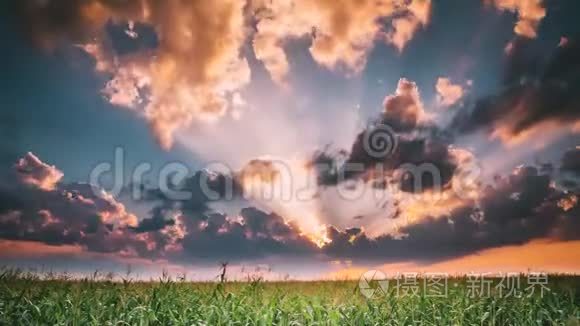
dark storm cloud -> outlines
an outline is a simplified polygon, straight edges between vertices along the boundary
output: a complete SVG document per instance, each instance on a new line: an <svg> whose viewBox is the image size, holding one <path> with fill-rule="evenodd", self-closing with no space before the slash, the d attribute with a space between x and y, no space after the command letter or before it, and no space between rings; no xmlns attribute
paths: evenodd
<svg viewBox="0 0 580 326"><path fill-rule="evenodd" d="M576 147L576 148L566 151L563 157L560 168L564 172L571 173L579 177L580 177L580 147Z"/></svg>
<svg viewBox="0 0 580 326"><path fill-rule="evenodd" d="M461 204L444 215L433 215L399 229L397 235L384 235L370 239L363 229L355 228L343 230L330 226L327 234L331 242L324 247L322 251L331 256L354 259L429 259L436 260L470 254L484 249L525 243L535 239L552 239L558 241L577 239L580 235L580 229L575 227L580 220L576 194L558 188L554 182L555 171L552 165L546 164L540 167L520 167L507 177L496 176L492 185L479 185L478 199L461 199ZM365 167L365 172L345 176L350 177L375 177L369 171L380 162L386 171L394 171L403 164L410 163L416 166L426 163L434 164L441 173L444 188L451 180L462 161L461 156L452 150L453 137L440 130L435 126L420 123L417 114L407 114L404 108L413 107L412 112L416 112L417 103L404 96L397 100L400 95L398 91L395 96L388 97L386 102L391 114L383 114L376 124L387 124L397 130L398 146L394 152L382 158L370 155L364 143L367 131L360 133L349 153L324 151L316 154L312 164L325 164L335 167L328 172L320 174L322 184L330 185L335 184L342 169L349 163L359 163ZM561 170L574 171L576 167L576 151L570 151L564 155ZM403 178L397 181L401 190L412 193L415 189L413 180L403 174ZM543 73L548 76L559 71L554 66ZM431 180L427 179L422 182L425 190L429 188ZM518 74L518 67L512 67L512 74ZM393 108L394 103L399 103L401 107ZM426 211L431 202L425 201Z"/></svg>
<svg viewBox="0 0 580 326"><path fill-rule="evenodd" d="M162 230L169 226L174 226L176 221L167 218L165 210L161 207L154 207L151 211L152 216L142 219L137 226L132 228L135 232L140 233L144 233L157 231Z"/></svg>
<svg viewBox="0 0 580 326"><path fill-rule="evenodd" d="M446 216L432 216L416 224L404 227L399 232L403 235L395 237L387 235L370 240L360 229L351 229L344 231L339 231L333 228L329 229L329 238L333 241L323 250L331 256L364 259L414 259L437 260L470 254L484 249L509 245L523 244L534 239L552 239L557 241L574 240L580 239L580 208L577 202L577 195L563 192L552 186L550 176L540 173L535 167L521 167L507 177L497 179L496 184L483 189L479 203L467 202ZM564 206L564 201L569 201L569 206Z"/></svg>
<svg viewBox="0 0 580 326"><path fill-rule="evenodd" d="M273 255L302 255L316 251L311 241L302 235L297 226L286 224L282 216L263 212L255 208L244 208L239 215L232 217L214 212L208 205L214 201L236 198L241 195L241 188L232 177L208 171L199 171L179 184L172 187L172 191L183 191L191 194L188 199L174 200L169 192L150 189L145 191L145 200L157 203L150 216L140 220L110 195L87 184L61 182L62 172L29 153L12 167L8 181L0 185L0 239L39 242L51 245L77 245L91 252L109 253L150 258L166 258L179 260L198 259L221 259L234 260L251 259Z"/></svg>
<svg viewBox="0 0 580 326"><path fill-rule="evenodd" d="M290 256L310 254L314 254L316 249L312 242L300 234L298 228L285 224L284 219L276 214L268 214L255 208L247 208L242 210L237 218L231 218L221 214L208 214L207 218L197 223L188 223L187 227L188 231L187 235L183 240L184 255L204 259L218 259L239 260L251 258L261 258L274 255L286 255Z"/></svg>
<svg viewBox="0 0 580 326"><path fill-rule="evenodd" d="M10 240L34 241L54 245L79 245L90 251L115 253L131 251L147 257L153 254L147 250L147 242L137 237L127 228L136 224L137 217L128 212L124 206L107 193L103 192L97 193L89 184L73 183L67 184L59 181L63 174L52 166L48 165L29 153L14 166L11 173L7 172L8 178L0 186L0 238Z"/></svg>
<svg viewBox="0 0 580 326"><path fill-rule="evenodd" d="M26 0L17 2L14 8L21 17L23 27L27 29L31 37L44 46L52 46L56 43L71 40L76 42L86 40L98 35L103 24L108 21L107 10L115 10L119 16L127 15L136 17L141 9L141 4L137 1L100 0L96 1L74 0L44 1Z"/></svg>
<svg viewBox="0 0 580 326"><path fill-rule="evenodd" d="M410 139L401 137L398 142L398 146L394 152L382 158L377 158L369 154L363 144L366 133L362 132L357 138L351 150L351 154L345 166L360 164L362 163L366 171L373 170L379 166L380 172L392 173L398 169L405 169L405 166L415 166L430 165L434 166L441 176L441 187L444 188L448 185L457 167L455 160L449 149L450 143L445 139L434 133L426 134L422 136L415 136ZM422 179L420 183L423 187L420 189L415 188L415 176L410 172L401 175L400 184L402 190L408 192L420 192L424 190L432 189L435 185L435 179L430 175L424 173L421 177Z"/></svg>
<svg viewBox="0 0 580 326"><path fill-rule="evenodd" d="M150 258L167 258L179 260L200 259L220 259L235 260L250 259L274 255L302 255L316 252L312 242L300 234L297 227L285 223L283 218L275 214L269 214L254 208L246 208L233 218L212 211L208 206L210 202L240 195L241 189L231 177L207 171L200 171L172 189L190 192L191 196L188 200L172 200L168 194L159 190L147 190L145 200L157 202L150 216L137 221L137 217L126 210L125 206L106 193L96 194L90 185L77 183L61 183L62 174L58 169L43 162L30 152L13 167L7 182L0 185L0 239L22 241L33 241L53 245L78 245L91 252L109 253Z"/></svg>
<svg viewBox="0 0 580 326"><path fill-rule="evenodd" d="M163 191L159 189L145 189L143 201L155 202L157 205L152 212L157 221L160 221L159 215L163 215L177 209L192 219L196 220L203 219L205 214L213 212L208 205L212 202L233 200L241 197L243 191L237 180L233 176L205 170L202 170L176 184L168 180L170 191ZM186 194L186 198L179 198L174 195L178 193Z"/></svg>
<svg viewBox="0 0 580 326"><path fill-rule="evenodd" d="M373 176L375 172L381 175L391 175L398 170L403 170L399 181L401 189L406 192L420 192L434 188L436 181L433 176L424 173L420 176L404 172L409 167L434 166L441 178L441 187L445 188L449 183L457 167L457 163L450 149L452 139L430 121L424 110L416 84L405 79L400 79L395 94L387 96L384 102L384 109L380 116L367 128L358 134L348 154L344 151L334 154L323 151L316 153L312 160L312 164L319 167L320 176L318 181L323 185L332 185L351 178ZM373 141L382 141L393 150L375 151L373 147ZM421 190L415 186L416 177L420 177ZM378 149L382 144L376 143ZM342 163L338 163L343 158Z"/></svg>
<svg viewBox="0 0 580 326"><path fill-rule="evenodd" d="M228 216L217 213L208 208L209 198L197 190L202 174L207 173L212 189L221 194L225 191L224 184L228 177L205 171L198 172L181 185L181 189L188 189L199 194L190 200L173 202L160 191L148 191L148 199L159 201L150 216L137 223L124 206L105 194L96 196L89 185L57 183L54 189L43 189L33 183L24 183L17 171L9 183L0 186L0 238L8 240L33 241L54 245L78 245L91 252L110 253L149 258L165 258L175 261L206 260L226 260L233 261L262 258L272 256L312 256L323 254L332 257L359 260L411 259L438 260L473 253L483 249L524 243L536 239L550 239L561 241L580 239L580 212L577 193L559 190L552 181L551 170L531 167L520 167L507 177L497 177L494 184L482 188L479 200L465 202L445 216L432 216L400 229L398 236L384 235L370 239L360 227L341 230L329 225L327 237L332 241L322 248L316 247L294 224L286 222L281 216L254 208L242 209L238 215ZM573 150L563 155L562 168L573 166ZM42 179L47 177L47 173L36 173Z"/></svg>
<svg viewBox="0 0 580 326"><path fill-rule="evenodd" d="M472 108L465 107L460 110L452 123L451 128L461 133L470 133L481 129L489 132L507 142L519 136L526 136L526 132L538 127L550 128L554 125L571 130L578 131L580 119L580 49L580 43L576 40L571 40L567 43L555 49L553 53L548 56L538 55L530 41L518 40L509 52L506 66L503 86L499 93L478 100Z"/></svg>
<svg viewBox="0 0 580 326"><path fill-rule="evenodd" d="M575 147L577 148L570 149L564 153L561 163L559 167L559 171L558 180L563 187L572 191L580 192L580 147Z"/></svg>
<svg viewBox="0 0 580 326"><path fill-rule="evenodd" d="M183 233L177 241L183 250L174 254L175 259L226 260L231 261L258 258L275 255L305 255L316 251L311 241L302 235L296 226L286 224L282 217L273 213L267 213L252 207L242 209L238 215L228 216L217 212L210 208L211 202L226 202L242 198L243 190L234 176L203 170L196 173L179 184L173 186L172 190L191 194L188 199L176 200L163 191L156 189L147 191L146 200L156 202L150 218L143 219L135 231L140 232L164 232L168 229L179 227ZM167 241L167 237L163 237L156 243L161 247Z"/></svg>

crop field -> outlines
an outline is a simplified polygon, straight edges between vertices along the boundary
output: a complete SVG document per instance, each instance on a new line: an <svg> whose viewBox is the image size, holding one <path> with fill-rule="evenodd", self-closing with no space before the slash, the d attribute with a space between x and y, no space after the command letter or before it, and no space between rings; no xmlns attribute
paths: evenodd
<svg viewBox="0 0 580 326"><path fill-rule="evenodd" d="M74 280L57 277L49 279L27 274L5 272L0 279L0 325L7 325L579 325L580 309L580 278L552 275L548 286L533 293L516 293L500 295L497 280L493 280L489 293L474 295L472 283L468 278L450 278L444 295L430 295L419 285L416 292L399 293L397 287L374 293L373 297L363 296L358 281L282 282L264 282L257 280L247 282L195 283L164 278L149 282L97 279ZM524 278L521 289L526 287Z"/></svg>

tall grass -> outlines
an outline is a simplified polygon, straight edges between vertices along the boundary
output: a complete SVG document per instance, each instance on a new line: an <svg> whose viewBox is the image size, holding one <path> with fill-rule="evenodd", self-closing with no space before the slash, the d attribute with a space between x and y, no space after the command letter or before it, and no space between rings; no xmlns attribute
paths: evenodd
<svg viewBox="0 0 580 326"><path fill-rule="evenodd" d="M216 283L191 283L163 277L155 282L138 282L127 279L116 281L106 277L77 280L64 276L41 277L37 275L4 270L0 275L0 325L7 325L579 325L580 309L580 279L569 277L551 277L550 291L541 296L502 298L497 296L469 298L464 278L451 280L448 295L440 298L425 296L400 297L391 291L383 295L368 299L360 294L356 282L345 281L325 282L289 282L265 283L257 279L250 282Z"/></svg>

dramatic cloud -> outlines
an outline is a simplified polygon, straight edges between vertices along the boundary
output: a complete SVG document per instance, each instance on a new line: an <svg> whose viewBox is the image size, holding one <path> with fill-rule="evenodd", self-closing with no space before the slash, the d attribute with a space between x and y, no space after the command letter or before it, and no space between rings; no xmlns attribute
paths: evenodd
<svg viewBox="0 0 580 326"><path fill-rule="evenodd" d="M63 172L30 153L22 156L21 148L35 141L36 134L24 135L0 154L9 161L0 172L0 247L14 246L20 252L43 251L49 258L108 257L123 262L138 260L189 264L297 258L301 261L396 262L438 262L519 245L534 247L534 243L577 243L580 238L580 151L574 138L567 142L568 150L556 159L564 143L555 138L580 133L580 45L567 31L553 31L552 36L568 35L547 53L537 53L544 40L533 40L546 13L542 1L488 0L495 8L517 14L516 36L503 53L487 58L491 67L506 59L505 73L497 89L489 83L495 73L472 77L482 81L477 93L492 94L472 102L471 83L442 77L424 93L437 95L437 101L424 101L418 84L402 77L387 93L374 118L362 127L368 98L378 95L369 81L387 81L376 67L392 56L381 47L370 73L353 81L309 78L296 92L272 92L269 82L244 89L251 77L247 55L254 55L278 86L288 87L292 69L294 46L307 44L313 63L348 77L363 72L374 45L381 41L401 53L421 29L429 25L433 2L429 0L223 0L208 1L110 0L23 0L19 4L26 19L22 24L39 44L49 50L64 47L82 60L89 59L104 82L100 91L109 104L125 108L146 121L162 147L168 150L178 138L185 150L190 150L194 164L222 161L221 168L213 166L185 176L171 175L166 187L137 185L132 190L140 190L140 200L114 196L92 185L66 181ZM536 154L544 164L529 165L534 149L515 148L513 161L497 163L505 147L478 137L484 134L509 146L533 139L535 145L555 144ZM130 147L141 136L137 127L98 141L102 149L112 142ZM415 62L424 49L415 49L412 56L395 62L396 70L427 80ZM450 36L433 29L434 41L425 46L446 44ZM97 136L110 117L103 117L92 131ZM137 159L159 154L141 147ZM475 49L488 38L483 33L474 38ZM446 53L438 59L443 67L454 58ZM80 170L102 151L78 162ZM34 121L21 130L33 130L45 121ZM32 49L18 43L19 53L32 54ZM38 56L38 67L53 60ZM527 163L510 172L524 155ZM52 147L56 138L35 145ZM0 124L9 126L16 119L1 119ZM333 94L340 96L317 98L316 93ZM83 115L70 117L71 125L82 119ZM151 164L160 164L165 158L156 156ZM0 255L16 260L14 252ZM46 95L58 90L49 85ZM27 85L25 77L15 85ZM61 95L75 90L67 86ZM59 65L71 58L58 58Z"/></svg>
<svg viewBox="0 0 580 326"><path fill-rule="evenodd" d="M408 12L392 20L392 30L388 31L386 36L386 40L391 43L401 52L419 29L429 23L429 19L431 12L431 1L421 1L413 0L408 7Z"/></svg>
<svg viewBox="0 0 580 326"><path fill-rule="evenodd" d="M567 212L575 208L578 204L578 196L576 195L570 195L569 197L561 199L558 203L558 205L563 211Z"/></svg>
<svg viewBox="0 0 580 326"><path fill-rule="evenodd" d="M46 182L40 182L39 175L49 175L40 173L33 180L28 173L26 178L22 178L23 169L32 166L40 167L45 169L49 166L41 161L29 152L17 165L11 180L7 183L0 186L0 237L4 239L35 241L55 245L79 245L91 251L119 253L133 251L147 256L147 245L145 241L127 232L127 227L136 226L138 222L136 216L128 212L123 204L119 203L109 194L101 190L95 189L87 184L71 183L73 184L53 183L48 187ZM50 171L57 171L55 167L50 167ZM63 176L60 171L57 180Z"/></svg>
<svg viewBox="0 0 580 326"><path fill-rule="evenodd" d="M440 217L433 212L431 217L401 228L398 235L387 235L369 239L361 229L352 229L341 231L329 229L330 244L324 248L327 253L339 257L357 257L361 259L411 259L439 260L449 257L466 255L484 249L526 243L535 239L550 239L554 241L576 240L580 238L578 226L580 219L580 208L575 196L571 197L553 187L550 182L550 177L539 173L537 169L530 167L520 167L509 176L497 180L493 186L483 186L482 193L477 202L466 202Z"/></svg>
<svg viewBox="0 0 580 326"><path fill-rule="evenodd" d="M455 171L457 164L455 157L451 150L451 144L443 132L433 125L431 117L425 112L418 89L415 83L403 78L399 82L395 94L387 96L384 101L384 110L376 121L357 136L344 163L334 169L327 169L320 177L320 183L325 184L335 184L341 177L343 181L355 177L362 176L369 179L376 179L377 172L380 178L386 176L390 178L396 177L402 189L407 192L421 192L432 188L437 185L443 188L448 185ZM324 162L328 155L318 153L313 162ZM432 175L436 175L441 180L436 180ZM416 187L418 182L422 187ZM423 173L432 171L436 173Z"/></svg>
<svg viewBox="0 0 580 326"><path fill-rule="evenodd" d="M246 190L247 189L252 189L254 184L272 184L279 180L281 176L281 172L277 166L273 162L269 160L259 159L255 159L246 164L239 173L238 178Z"/></svg>
<svg viewBox="0 0 580 326"><path fill-rule="evenodd" d="M382 122L391 126L398 132L405 132L416 128L427 123L429 118L425 112L423 104L420 97L419 89L415 83L404 78L399 80L395 93L386 97L383 104L384 109L383 113Z"/></svg>
<svg viewBox="0 0 580 326"><path fill-rule="evenodd" d="M266 213L255 208L242 209L238 215L225 215L214 212L209 206L212 201L240 199L242 191L234 180L227 176L207 171L201 171L173 187L173 191L145 190L145 200L155 204L150 217L139 220L109 194L86 184L55 184L53 189L40 188L46 184L30 184L27 179L20 179L20 171L15 171L12 183L0 185L0 239L15 241L32 241L55 246L75 246L89 252L109 253L124 257L165 258L177 261L186 261L192 258L203 260L228 259L233 260L252 259L276 255L302 255L315 252L316 245L300 231L298 226L273 213ZM36 166L50 167L30 153L21 162L31 160ZM189 193L189 198L179 199L171 197L178 192Z"/></svg>
<svg viewBox="0 0 580 326"><path fill-rule="evenodd" d="M564 191L555 186L549 169L520 166L508 177L496 177L491 184L462 179L461 173L469 172L474 156L467 151L451 147L447 150L455 166L450 187L414 194L404 192L405 182L397 183L403 194L387 189L396 201L394 208L384 208L388 219L398 226L389 232L376 234L362 227L339 227L327 224L323 242L307 222L314 222L317 227L323 227L320 220L312 219L311 213L323 214L312 202L302 207L298 201L290 201L286 206L275 202L266 202L277 212L292 213L290 218L253 208L242 209L239 214L225 215L210 209L211 202L241 198L245 188L232 177L208 171L201 171L173 186L172 192L145 190L145 200L156 203L149 217L139 220L111 196L101 191L96 193L90 185L57 183L52 191L27 183L14 170L14 182L0 186L0 239L14 241L30 241L59 246L63 245L76 246L90 252L109 253L124 257L162 258L174 261L229 259L233 261L280 256L312 257L320 254L332 258L362 260L409 259L442 260L452 257L467 255L485 249L525 243L539 239L562 241L579 240L580 208L577 193ZM252 176L267 184L284 180L284 174L268 160L251 161L235 178ZM575 151L571 150L564 155L560 171L575 171ZM192 194L188 198L176 199L171 197L180 191ZM455 180L467 182L467 188L455 187ZM47 165L37 159L41 166Z"/></svg>
<svg viewBox="0 0 580 326"><path fill-rule="evenodd" d="M369 230L364 228L366 216L354 216L352 220L362 227L338 227L334 224L328 225L328 242L321 248L326 254L340 258L377 259L414 259L441 260L449 257L467 255L484 249L524 243L538 239L550 239L554 241L576 240L580 235L576 226L580 219L577 195L557 187L550 168L520 167L507 177L497 177L487 182L483 181L480 167L474 154L469 151L453 146L453 138L432 124L423 107L416 84L402 79L395 94L385 99L385 110L375 125L389 125L397 141L393 151L376 157L365 142L373 126L359 134L350 152L331 154L326 151L317 153L311 162L319 174L319 182L326 187L340 186L341 181L354 187L348 180L358 179L387 194L387 203L379 202L383 210L383 224L389 226L380 233L374 232L379 227L374 220L368 222ZM565 154L560 171L574 171L575 150ZM422 168L429 163L441 177L438 181ZM353 164L361 164L364 168L356 171L350 170Z"/></svg>
<svg viewBox="0 0 580 326"><path fill-rule="evenodd" d="M485 0L492 2L498 10L502 10L517 13L518 17L518 21L513 31L518 35L529 38L535 38L537 35L537 30L542 20L546 15L546 10L543 4L543 0Z"/></svg>
<svg viewBox="0 0 580 326"><path fill-rule="evenodd" d="M102 0L80 1L75 0L61 1L25 1L24 6L29 19L28 23L38 41L51 45L63 39L80 44L85 51L94 57L97 71L110 74L113 78L107 84L103 92L112 104L130 108L137 112L147 120L160 144L166 149L172 146L174 132L195 122L215 120L223 116L229 107L229 97L250 81L250 71L247 61L241 57L241 50L246 38L243 12L246 1L232 0L208 1L143 1L135 0L120 2ZM136 24L152 27L145 30L154 35L158 44L152 48L137 47L133 52L125 53L114 47L117 36L135 42L147 37L136 32ZM108 30L124 23L127 27L125 33L110 35Z"/></svg>
<svg viewBox="0 0 580 326"><path fill-rule="evenodd" d="M357 73L363 69L366 63L367 54L371 50L376 39L383 38L401 50L419 28L428 23L431 5L431 0L413 0L408 4L403 2L390 0L366 1L351 0L331 1L286 0L278 1L257 0L252 2L252 9L257 22L257 32L253 41L253 45L256 57L264 63L273 80L285 86L285 79L290 69L286 53L283 47L286 40L307 37L313 38L310 52L314 60L321 65L330 69L345 68L348 72ZM383 20L388 18L392 19L392 29L385 29Z"/></svg>
<svg viewBox="0 0 580 326"><path fill-rule="evenodd" d="M315 252L315 246L310 240L299 234L296 227L286 224L282 218L274 214L267 214L254 208L242 209L239 216L233 218L218 214L212 214L198 223L191 223L186 226L188 232L183 241L183 248L188 256L210 259L219 257L236 260L246 258L261 258L273 255L295 255Z"/></svg>
<svg viewBox="0 0 580 326"><path fill-rule="evenodd" d="M473 108L464 108L459 111L452 124L451 128L462 133L468 133L483 129L489 133L491 137L500 139L505 143L511 145L519 143L535 135L546 134L548 130L563 133L579 133L580 117L578 107L580 103L580 90L575 73L580 70L580 44L574 40L564 47L558 47L553 54L546 58L535 54L526 42L516 44L505 71L505 84L500 93L478 100Z"/></svg>
<svg viewBox="0 0 580 326"><path fill-rule="evenodd" d="M449 78L439 77L436 84L437 97L438 105L446 107L452 106L459 102L463 98L465 90L461 85L457 84L453 84Z"/></svg>
<svg viewBox="0 0 580 326"><path fill-rule="evenodd" d="M31 185L47 191L54 190L59 181L65 175L54 166L51 166L41 161L33 154L29 152L25 157L19 160L15 167L17 168L18 175L23 183Z"/></svg>
<svg viewBox="0 0 580 326"><path fill-rule="evenodd" d="M580 177L580 146L569 150L564 154L561 165L561 171L572 173Z"/></svg>
<svg viewBox="0 0 580 326"><path fill-rule="evenodd" d="M111 104L129 109L146 119L161 146L167 150L174 144L174 133L193 124L216 121L231 111L234 117L240 117L241 111L233 106L241 102L239 91L250 82L250 68L242 52L250 27L246 14L250 14L255 21L256 31L252 40L255 56L263 62L277 84L286 86L285 79L290 69L284 45L288 39L312 37L310 52L316 62L329 69L343 69L349 74L361 72L365 66L367 56L377 39L392 43L401 51L419 28L428 24L431 8L431 0L413 0L409 2L394 0L364 1L353 0L329 1L285 0L281 1L237 0L167 2L132 0L119 3L108 0L92 0L42 1L26 0L22 5L27 19L25 23L38 43L46 47L58 46L63 42L71 42L94 58L96 71L111 77L101 91Z"/></svg>
<svg viewBox="0 0 580 326"><path fill-rule="evenodd" d="M278 159L273 158L267 159L253 160L246 164L236 176L243 189L245 198L258 206L275 213L282 217L286 223L294 225L299 232L320 247L327 242L323 217L318 196L319 192L316 173L312 171L312 167L306 160L296 159Z"/></svg>
<svg viewBox="0 0 580 326"><path fill-rule="evenodd" d="M173 193L189 193L188 198L176 199L169 193L158 190L148 190L146 200L156 203L151 217L143 220L135 230L139 232L159 232L162 236L153 235L159 248L171 249L175 259L186 259L190 257L205 260L225 259L232 260L252 259L276 255L301 255L315 252L315 241L310 223L317 222L309 220L310 216L300 216L304 211L295 198L289 197L286 202L278 191L288 191L286 182L289 175L282 170L283 166L264 159L250 161L243 169L232 176L208 171L200 171L176 185L172 190ZM226 204L238 201L249 207L246 197L277 212L286 213L284 217L276 213L267 213L252 207L243 209L237 214L221 214L211 207L218 203Z"/></svg>
<svg viewBox="0 0 580 326"><path fill-rule="evenodd" d="M571 190L575 190L576 192L580 192L580 146L576 147L565 152L560 165L559 172L559 181L562 186L567 189Z"/></svg>

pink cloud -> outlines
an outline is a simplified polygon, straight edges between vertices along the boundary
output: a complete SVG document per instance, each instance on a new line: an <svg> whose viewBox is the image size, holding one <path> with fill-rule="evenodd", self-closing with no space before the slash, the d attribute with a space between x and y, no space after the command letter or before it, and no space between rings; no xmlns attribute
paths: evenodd
<svg viewBox="0 0 580 326"><path fill-rule="evenodd" d="M32 153L28 152L25 156L18 161L15 166L18 176L23 183L37 187L43 190L49 191L54 190L56 186L61 180L64 174L54 166L51 166L43 162Z"/></svg>
<svg viewBox="0 0 580 326"><path fill-rule="evenodd" d="M439 105L447 107L451 106L459 102L464 95L465 91L461 85L457 84L453 84L449 78L439 77L436 84L437 98Z"/></svg>
<svg viewBox="0 0 580 326"><path fill-rule="evenodd" d="M535 38L537 35L537 30L541 21L546 15L546 9L543 7L542 0L486 0L492 2L498 10L509 11L514 12L518 14L518 20L514 28L514 31L517 35L529 38Z"/></svg>

